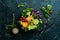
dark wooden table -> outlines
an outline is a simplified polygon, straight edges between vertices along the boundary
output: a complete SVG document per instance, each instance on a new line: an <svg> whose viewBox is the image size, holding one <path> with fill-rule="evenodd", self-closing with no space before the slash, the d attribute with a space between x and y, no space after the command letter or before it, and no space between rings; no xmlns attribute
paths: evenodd
<svg viewBox="0 0 60 40"><path fill-rule="evenodd" d="M0 40L60 40L60 0L0 0ZM12 20L12 14L14 13L16 17L15 23L16 23L18 18L19 18L21 12L24 8L31 7L37 10L40 10L41 7L47 5L47 4L51 4L53 6L52 11L53 9L53 14L47 19L49 20L47 24L48 25L42 24L42 28L39 30L35 32L29 32L27 33L21 32L16 36L14 36L6 32L6 30L4 29L6 25L10 23ZM19 9L17 8L17 4L18 4L21 3L25 5L23 8ZM42 12L41 11L41 13L42 13ZM46 27L45 28L45 26L46 26ZM41 31L41 29L42 29L42 30Z"/></svg>

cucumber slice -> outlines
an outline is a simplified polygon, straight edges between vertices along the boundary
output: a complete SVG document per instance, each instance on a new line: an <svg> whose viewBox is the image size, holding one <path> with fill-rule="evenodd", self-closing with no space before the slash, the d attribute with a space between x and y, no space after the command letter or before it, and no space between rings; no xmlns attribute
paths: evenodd
<svg viewBox="0 0 60 40"><path fill-rule="evenodd" d="M39 20L38 19L34 19L33 22L34 24L38 24L39 22Z"/></svg>
<svg viewBox="0 0 60 40"><path fill-rule="evenodd" d="M29 25L28 28L28 30L31 30L37 28L37 25L32 25L34 26Z"/></svg>

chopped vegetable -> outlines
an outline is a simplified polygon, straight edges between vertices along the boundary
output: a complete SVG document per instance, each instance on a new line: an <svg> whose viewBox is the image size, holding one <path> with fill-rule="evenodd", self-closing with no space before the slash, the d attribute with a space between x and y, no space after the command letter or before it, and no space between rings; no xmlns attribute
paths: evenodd
<svg viewBox="0 0 60 40"><path fill-rule="evenodd" d="M23 10L23 12L26 12L26 10Z"/></svg>
<svg viewBox="0 0 60 40"><path fill-rule="evenodd" d="M38 19L34 19L33 22L34 24L38 24L39 22L39 20Z"/></svg>
<svg viewBox="0 0 60 40"><path fill-rule="evenodd" d="M19 30L18 28L13 28L12 31L13 34L18 34Z"/></svg>
<svg viewBox="0 0 60 40"><path fill-rule="evenodd" d="M27 12L26 16L27 15L30 16L31 12Z"/></svg>
<svg viewBox="0 0 60 40"><path fill-rule="evenodd" d="M29 25L28 28L28 30L31 30L37 28L37 25L32 25L34 26Z"/></svg>
<svg viewBox="0 0 60 40"><path fill-rule="evenodd" d="M40 23L44 23L43 22L40 18Z"/></svg>
<svg viewBox="0 0 60 40"><path fill-rule="evenodd" d="M18 8L23 7L25 5L23 4L18 4Z"/></svg>
<svg viewBox="0 0 60 40"><path fill-rule="evenodd" d="M45 10L47 8L43 7L42 6L42 10Z"/></svg>
<svg viewBox="0 0 60 40"><path fill-rule="evenodd" d="M52 9L52 5L48 4L47 7L48 10L51 10Z"/></svg>
<svg viewBox="0 0 60 40"><path fill-rule="evenodd" d="M52 14L52 10L50 10L50 14Z"/></svg>
<svg viewBox="0 0 60 40"><path fill-rule="evenodd" d="M28 8L25 10L30 11L34 8Z"/></svg>
<svg viewBox="0 0 60 40"><path fill-rule="evenodd" d="M28 25L28 22L22 22L21 20L21 24L25 29Z"/></svg>
<svg viewBox="0 0 60 40"><path fill-rule="evenodd" d="M37 17L37 15L36 14L32 14L32 15L34 18L35 20Z"/></svg>
<svg viewBox="0 0 60 40"><path fill-rule="evenodd" d="M32 15L29 16L25 19L29 22L32 18L33 19Z"/></svg>
<svg viewBox="0 0 60 40"><path fill-rule="evenodd" d="M50 16L47 14L46 13L44 17L47 18Z"/></svg>
<svg viewBox="0 0 60 40"><path fill-rule="evenodd" d="M44 14L44 17L47 19L50 15L51 13L52 15L52 11L51 8L52 10L52 5L49 4L45 7L43 7L41 8Z"/></svg>

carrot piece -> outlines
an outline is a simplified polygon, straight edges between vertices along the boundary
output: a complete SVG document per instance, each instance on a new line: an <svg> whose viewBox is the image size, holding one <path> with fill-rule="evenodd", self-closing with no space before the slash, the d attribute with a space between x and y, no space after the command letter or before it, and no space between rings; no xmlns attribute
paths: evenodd
<svg viewBox="0 0 60 40"><path fill-rule="evenodd" d="M22 22L21 20L21 24L25 29L28 25L28 22Z"/></svg>
<svg viewBox="0 0 60 40"><path fill-rule="evenodd" d="M32 18L33 19L32 15L29 16L25 19L29 22Z"/></svg>

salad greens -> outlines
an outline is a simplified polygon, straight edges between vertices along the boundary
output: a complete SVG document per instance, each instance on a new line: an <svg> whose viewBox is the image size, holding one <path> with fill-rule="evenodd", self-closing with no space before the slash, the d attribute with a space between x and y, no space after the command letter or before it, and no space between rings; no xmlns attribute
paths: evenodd
<svg viewBox="0 0 60 40"><path fill-rule="evenodd" d="M42 20L41 19L39 20L37 16L39 16L35 14L37 14L37 10L35 13L34 11L32 12L33 9L31 8L26 8L28 9L24 9L21 16L22 16L19 21L21 22L19 24L23 26L21 28L26 31L33 30L34 29L38 29L39 28L38 24L39 26L41 22L42 24ZM33 14L33 12L34 12L34 13Z"/></svg>

